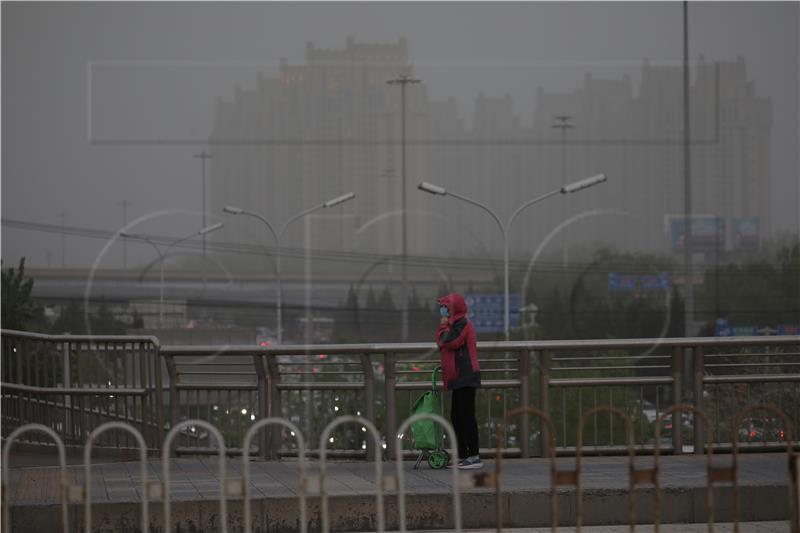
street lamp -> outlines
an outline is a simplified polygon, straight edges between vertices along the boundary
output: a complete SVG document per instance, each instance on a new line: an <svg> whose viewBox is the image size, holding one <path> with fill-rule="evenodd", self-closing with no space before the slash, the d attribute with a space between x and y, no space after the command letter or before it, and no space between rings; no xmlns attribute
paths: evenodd
<svg viewBox="0 0 800 533"><path fill-rule="evenodd" d="M509 312L509 258L508 233L513 222L519 213L524 209L534 204L557 194L570 194L606 181L606 174L599 174L568 184L545 194L530 200L523 204L512 213L505 225L495 213L487 206L479 202L452 192L440 186L425 182L418 184L419 189L430 194L444 196L448 195L479 207L489 213L499 226L503 237L504 247L504 326L505 340L509 340L510 335Z"/></svg>
<svg viewBox="0 0 800 533"><path fill-rule="evenodd" d="M146 242L153 246L159 256L160 270L159 310L159 326L163 329L164 325L163 321L164 305L164 261L167 254L171 248L184 241L197 236L204 236L223 227L223 223L217 223L210 226L205 227L200 230L175 240L170 243L163 252L155 242L145 235L139 234L130 234L126 232L121 232L120 236L124 238L141 240Z"/></svg>
<svg viewBox="0 0 800 533"><path fill-rule="evenodd" d="M202 226L205 227L206 221L206 160L211 158L214 156L202 150L200 154L193 155L192 157L201 159L201 177L202 181L201 185L202 191ZM206 241L204 236L203 241L203 256L205 259L206 253Z"/></svg>
<svg viewBox="0 0 800 533"><path fill-rule="evenodd" d="M558 122L551 125L551 127L561 129L561 165L562 185L566 185L566 130L576 127L575 125L568 122L573 118L569 115L560 115L555 117ZM565 227L562 237L562 248L563 264L565 268L568 262L567 241L567 231Z"/></svg>
<svg viewBox="0 0 800 533"><path fill-rule="evenodd" d="M281 237L284 231L290 223L317 210L325 208L330 208L355 198L354 192L349 192L320 204L300 212L292 216L281 226L277 232L269 221L264 217L257 213L248 211L240 207L234 206L225 206L222 210L226 213L236 215L247 215L258 219L267 227L275 239L276 247L276 297L277 327L278 345L282 344L282 297L280 273L280 269L281 248L280 243Z"/></svg>
<svg viewBox="0 0 800 533"><path fill-rule="evenodd" d="M406 118L405 114L406 100L406 85L421 83L421 80L412 78L405 74L403 74L394 79L388 80L385 82L390 85L399 85L401 89L401 184L402 234L401 238L402 242L401 258L402 295L401 326L401 337L404 342L408 340L408 298L407 275L407 233L406 198L407 194L406 181Z"/></svg>

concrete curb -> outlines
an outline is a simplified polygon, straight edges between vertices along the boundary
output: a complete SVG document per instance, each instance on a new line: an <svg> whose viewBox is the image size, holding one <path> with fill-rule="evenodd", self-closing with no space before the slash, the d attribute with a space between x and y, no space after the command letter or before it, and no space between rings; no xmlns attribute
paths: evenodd
<svg viewBox="0 0 800 533"><path fill-rule="evenodd" d="M740 520L745 522L790 520L791 508L786 485L740 487ZM520 490L502 493L503 528L539 528L549 526L549 497L547 491ZM332 531L363 532L376 530L375 495L330 496L330 522ZM407 497L407 526L408 530L453 529L451 494L412 494ZM288 533L298 531L299 501L292 497L253 499L253 533ZM610 489L590 489L583 492L584 526L627 524L628 495L626 490ZM707 523L706 488L662 489L661 523ZM219 502L215 500L176 501L172 503L173 532L210 533L219 531ZM139 503L95 503L93 507L93 533L132 533L141 531ZM12 531L19 533L37 533L60 530L60 505L23 505L12 508ZM495 529L495 495L493 491L484 490L462 493L463 529ZM558 526L571 526L575 524L576 495L574 490L560 490L557 494ZM732 487L719 487L714 490L715 522L732 522ZM636 490L635 518L638 524L652 524L654 489ZM228 505L228 522L230 533L243 531L242 500L229 500ZM387 495L385 502L387 530L398 530L397 496ZM320 531L319 497L309 497L308 502L309 531ZM150 506L150 526L153 533L164 531L162 507L156 502ZM81 505L71 505L69 531L84 531L83 510Z"/></svg>

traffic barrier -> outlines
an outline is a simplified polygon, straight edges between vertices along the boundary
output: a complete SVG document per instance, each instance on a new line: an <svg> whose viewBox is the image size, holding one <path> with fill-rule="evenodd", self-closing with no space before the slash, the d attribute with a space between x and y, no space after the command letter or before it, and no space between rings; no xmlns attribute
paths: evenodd
<svg viewBox="0 0 800 533"><path fill-rule="evenodd" d="M766 404L755 404L746 407L735 414L732 430L733 449L731 473L734 495L734 533L739 533L739 511L738 468L738 451L739 437L738 432L742 421L749 415L758 411L766 411L779 418L783 424L783 438L786 443L786 449L789 474L789 491L790 505L793 510L791 525L793 533L797 533L800 528L800 507L792 505L797 499L797 489L798 473L795 464L795 454L793 450L794 430L792 423L786 415L774 405Z"/></svg>
<svg viewBox="0 0 800 533"><path fill-rule="evenodd" d="M611 406L599 406L589 410L582 416L577 430L576 445L576 465L574 482L576 489L576 532L581 533L583 517L583 504L581 478L582 441L583 431L586 423L591 416L604 412L615 415L623 420L625 427L625 433L629 464L628 510L630 531L633 533L635 528L634 511L634 488L636 484L637 475L635 467L635 452L633 444L633 430L629 417L621 409Z"/></svg>
<svg viewBox="0 0 800 533"><path fill-rule="evenodd" d="M325 488L325 481L327 462L327 447L330 434L335 427L345 423L357 423L366 428L373 438L376 449L380 449L380 434L372 422L361 416L345 415L336 418L325 427L320 438L320 465L319 488L321 504L321 533L329 533L329 520L328 497ZM382 473L382 463L377 453L374 461L375 469L377 524L377 532L382 533L385 529L384 504L383 500L384 492Z"/></svg>
<svg viewBox="0 0 800 533"><path fill-rule="evenodd" d="M306 445L302 434L296 425L285 419L273 417L259 420L250 427L244 438L242 478L232 483L226 479L225 446L222 436L215 426L202 420L186 420L173 427L167 435L162 448L163 481L151 483L148 476L146 440L136 427L120 422L109 422L96 427L88 437L83 449L84 478L81 484L71 485L67 476L65 447L55 430L37 423L19 427L10 434L2 450L3 530L11 531L11 499L9 490L9 458L12 447L22 434L37 431L47 434L55 443L59 455L61 530L65 532L70 530L68 503L81 503L85 509L83 531L92 532L92 449L101 434L113 429L129 432L138 443L141 474L141 524L150 526L150 500L163 500L164 532L171 532L170 452L174 438L186 427L203 428L218 441L220 497L219 527L222 533L228 532L226 499L240 495L243 499L245 533L251 533L250 444L260 430L270 425L281 426L294 433L298 445L299 489L299 532L306 533L308 526L307 496L310 484L307 476ZM575 531L581 532L585 517L582 493L582 440L587 420L601 412L623 419L628 454L628 521L631 533L635 531L635 489L641 485L652 485L654 489L653 527L656 533L660 532L661 512L661 436L664 423L669 416L677 420L679 412L693 413L694 423L709 426L708 416L693 405L679 404L665 410L656 422L653 468L636 468L632 424L625 412L613 406L598 406L584 413L578 427L575 469L559 469L555 460L555 433L552 422L545 412L529 405L510 410L496 429L497 450L501 449L510 420L519 415L534 415L541 420L544 435L550 439L547 454L550 467L549 494L551 532L557 528L557 487L574 486L576 502ZM710 431L704 431L707 440L701 445L706 456L708 531L713 533L715 517L713 488L720 483L730 483L732 487L732 518L734 533L740 530L739 483L739 430L743 422L757 412L765 412L781 422L782 438L786 445L792 533L799 533L798 466L800 458L794 450L795 431L790 419L775 405L757 404L742 409L734 416L732 428L733 453L730 466L713 465ZM384 532L386 527L384 495L388 484L396 488L398 507L398 531L407 531L405 481L402 434L415 422L426 419L432 420L446 430L451 457L457 458L457 439L450 422L433 413L412 415L400 425L396 439L396 477L384 477L381 459L375 459L376 501L376 532ZM496 495L496 532L502 531L502 453L497 453L494 473L460 474L457 468L452 468L453 524L456 531L462 531L461 486L493 487ZM370 433L377 450L380 446L380 435L376 427L365 417L346 415L332 420L323 431L320 443L319 486L322 533L330 532L330 511L326 484L328 439L338 425L352 423L364 428Z"/></svg>
<svg viewBox="0 0 800 533"><path fill-rule="evenodd" d="M307 503L306 452L305 441L299 428L289 421L281 418L272 417L259 420L251 426L244 437L243 446L242 469L242 486L245 533L251 533L252 529L251 518L250 477L250 443L259 430L270 425L282 426L290 430L295 437L298 447L299 489L299 533L307 533Z"/></svg>
<svg viewBox="0 0 800 533"><path fill-rule="evenodd" d="M108 422L97 427L89 436L84 449L84 470L85 474L83 495L85 514L85 533L92 533L92 525L91 462L92 445L98 436L108 430L115 429L127 431L133 435L139 445L140 459L140 472L142 479L142 490L141 521L141 530L146 531L149 524L149 506L147 456L147 446L144 438L141 433L129 424L118 422Z"/></svg>
<svg viewBox="0 0 800 533"><path fill-rule="evenodd" d="M218 454L219 460L219 480L221 487L219 502L220 506L220 527L222 533L227 533L227 492L225 454L225 444L221 434L215 426L202 420L185 420L172 427L166 437L162 452L163 476L162 488L164 517L164 533L171 533L171 506L169 484L170 486L170 459L172 442L181 429L195 426L205 429L216 438L219 448Z"/></svg>
<svg viewBox="0 0 800 533"><path fill-rule="evenodd" d="M707 436L703 447L707 460L707 508L709 528L709 533L713 532L713 483L718 467L714 467L712 463L711 444L711 433L708 429L710 422L705 413L693 405L687 404L678 404L669 408L657 419L655 433L654 466L655 496L654 519L654 532L659 533L660 529L661 513L660 459L660 440L663 423L670 416L673 424L672 431L681 431L681 422L675 423L676 413L691 412L695 418L693 423L697 426L698 420L703 426L703 431L694 433ZM695 448L701 444L694 442Z"/></svg>
<svg viewBox="0 0 800 533"><path fill-rule="evenodd" d="M11 527L10 512L8 468L10 450L15 441L24 433L38 431L46 434L52 438L58 450L60 470L60 496L62 529L63 533L68 533L68 511L67 502L69 498L69 486L66 475L66 451L63 442L54 430L46 426L34 423L24 425L14 430L7 438L2 455L2 469L3 517L4 531L12 531Z"/></svg>
<svg viewBox="0 0 800 533"><path fill-rule="evenodd" d="M549 437L549 445L541 444L546 451L550 465L550 492L549 496L551 531L555 533L557 525L557 512L556 489L561 479L571 479L572 472L558 471L555 459L555 429L551 420L546 413L534 407L522 406L508 412L496 429L496 450L495 469L493 482L496 493L496 533L502 532L501 469L502 459L501 446L505 437L508 422L513 418L521 414L532 414L538 417L549 431L542 431L541 435Z"/></svg>
<svg viewBox="0 0 800 533"><path fill-rule="evenodd" d="M451 460L456 461L458 457L457 438L450 422L435 413L417 413L408 418L399 426L396 441L396 461L398 505L398 514L399 532L404 533L406 529L406 506L404 484L405 486L405 475L403 467L403 456L402 435L414 423L421 420L432 420L443 427L447 433L450 444L449 452ZM462 528L460 485L459 470L453 466L452 470L454 525L455 531L460 532Z"/></svg>

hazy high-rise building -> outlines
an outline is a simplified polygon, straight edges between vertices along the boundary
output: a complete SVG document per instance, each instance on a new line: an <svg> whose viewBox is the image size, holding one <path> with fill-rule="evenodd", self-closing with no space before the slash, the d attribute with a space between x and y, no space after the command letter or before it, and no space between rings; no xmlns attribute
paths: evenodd
<svg viewBox="0 0 800 533"><path fill-rule="evenodd" d="M489 255L499 260L503 245L497 225L486 212L453 198L433 197L415 190L420 180L435 183L489 206L503 221L525 201L574 181L603 171L610 181L578 194L554 197L519 216L510 233L511 256L525 260L562 221L572 218L579 220L568 228L569 246L615 245L623 249L660 253L675 251L675 236L670 221L683 213L684 199L682 66L644 63L638 74L603 79L587 72L581 84L569 92L533 91L535 112L528 125L516 112L510 95L487 95L477 91L469 129L454 99L430 100L424 83L406 86L406 159L409 247L411 255ZM343 49L322 49L308 43L302 65L282 61L276 78L260 75L254 89L237 89L233 102L218 101L210 179L212 210L231 203L264 214L278 227L291 215L346 191L355 191L358 199L290 227L284 246L304 247L304 223L311 223L311 248L395 255L400 254L401 142L400 88L385 82L402 74L413 74L406 39L386 44L358 43L351 36ZM726 223L727 242L716 243L715 253L770 235L769 191L770 101L759 97L742 61L713 62L702 59L692 68L691 99L693 214L718 217ZM227 221L227 240L273 244L263 227L242 217ZM565 131L553 127L557 116L569 116L574 127Z"/></svg>
<svg viewBox="0 0 800 533"><path fill-rule="evenodd" d="M317 249L355 250L386 254L399 253L401 172L400 141L400 90L385 82L401 74L412 74L405 38L389 44L358 43L350 36L344 49L325 49L308 42L304 63L295 65L282 59L277 78L259 76L255 90L237 90L233 102L218 101L214 131L211 136L216 146L211 166L212 208L218 210L230 203L265 215L278 228L292 215L343 193L354 190L357 199L333 210L323 210L287 228L283 245L298 248L305 246L304 224L311 224L311 247ZM424 158L417 150L425 136L425 86L406 87L407 188L414 191L414 181L422 172ZM239 218L226 225L227 239L242 242L264 239L267 234L254 220ZM409 250L424 249L425 229L409 217ZM415 195L409 191L409 210L414 208ZM378 216L395 213L377 221Z"/></svg>
<svg viewBox="0 0 800 533"><path fill-rule="evenodd" d="M628 213L629 223L620 225L610 217L598 221L577 234L586 241L605 240L627 248L661 253L673 250L674 239L669 222L671 217L679 217L684 209L683 118L682 70L680 66L655 66L646 61L641 70L641 81L637 94L628 76L618 79L599 80L587 74L582 86L571 93L556 94L538 90L533 131L536 138L546 138L554 117L560 114L571 114L576 127L568 133L567 145L568 177L573 180L602 170L610 180L590 196L572 198L569 205L572 213L588 210L594 205L615 208ZM727 240L718 244L720 250L737 247L736 228L744 224L748 229L758 228L758 234L747 233L750 239L768 237L770 229L769 197L770 177L769 153L771 118L770 101L756 96L754 83L748 79L744 62L741 58L735 62L707 62L702 57L693 71L690 93L692 185L692 214L719 218L725 223ZM558 174L558 144L553 142L548 150L545 175Z"/></svg>

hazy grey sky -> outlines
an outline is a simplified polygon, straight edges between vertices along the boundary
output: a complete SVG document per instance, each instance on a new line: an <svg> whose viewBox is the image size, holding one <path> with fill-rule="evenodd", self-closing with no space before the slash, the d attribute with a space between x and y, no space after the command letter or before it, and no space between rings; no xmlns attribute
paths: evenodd
<svg viewBox="0 0 800 533"><path fill-rule="evenodd" d="M67 211L66 225L117 230L122 224L121 200L129 200L128 220L154 211L173 208L197 209L200 204L199 162L190 156L205 147L180 145L151 146L90 144L87 137L87 64L94 63L93 110L101 113L108 97L121 94L125 115L92 116L92 133L96 138L153 136L202 139L210 133L216 95L231 99L236 84L252 89L257 71L276 76L281 56L301 64L308 40L318 47L343 48L348 34L360 42L395 42L400 36L408 39L410 60L434 99L457 98L462 116L469 120L474 99L479 92L495 97L509 92L524 125L530 125L537 85L549 91L572 91L580 85L585 72L616 78L625 71L636 77L643 60L677 65L682 57L682 3L674 2L356 3L155 3L2 3L2 218L59 224L58 212ZM797 234L800 229L798 186L800 14L798 2L690 2L690 54L693 61L703 54L709 60L731 61L743 56L757 96L772 99L772 201L775 227ZM2 256L8 265L24 254L32 265L45 266L50 251L54 266L60 263L60 236L2 227ZM103 70L133 61L152 62L161 71L160 83L119 92L102 83ZM69 236L68 265L89 266L102 243ZM195 228L196 217L177 217L167 226L142 227L140 231L176 235ZM180 62L197 62L194 67L179 68Z"/></svg>

